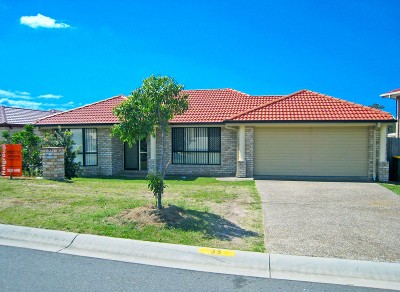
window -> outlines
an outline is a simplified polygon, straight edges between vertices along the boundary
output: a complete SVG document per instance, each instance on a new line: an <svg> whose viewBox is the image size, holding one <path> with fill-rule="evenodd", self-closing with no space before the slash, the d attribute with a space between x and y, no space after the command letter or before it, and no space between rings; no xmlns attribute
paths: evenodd
<svg viewBox="0 0 400 292"><path fill-rule="evenodd" d="M147 170L147 142L144 138L143 140L139 141L134 145L131 148L126 142L124 145L124 168L127 170Z"/></svg>
<svg viewBox="0 0 400 292"><path fill-rule="evenodd" d="M84 166L97 166L97 129L70 129L72 136L73 141L75 142L74 149L78 149L78 153L75 162L80 162Z"/></svg>
<svg viewBox="0 0 400 292"><path fill-rule="evenodd" d="M200 164L217 165L221 164L221 128L214 127L216 128L172 128L172 164Z"/></svg>

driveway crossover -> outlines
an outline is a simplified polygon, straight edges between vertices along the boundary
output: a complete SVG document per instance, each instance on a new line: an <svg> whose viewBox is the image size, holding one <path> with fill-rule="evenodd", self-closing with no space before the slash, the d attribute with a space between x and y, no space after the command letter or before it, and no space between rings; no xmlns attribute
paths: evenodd
<svg viewBox="0 0 400 292"><path fill-rule="evenodd" d="M325 257L332 257L363 260L395 262L400 262L400 196L375 183L298 181L256 180L256 185L262 199L263 207L266 247L268 252L284 254Z"/></svg>

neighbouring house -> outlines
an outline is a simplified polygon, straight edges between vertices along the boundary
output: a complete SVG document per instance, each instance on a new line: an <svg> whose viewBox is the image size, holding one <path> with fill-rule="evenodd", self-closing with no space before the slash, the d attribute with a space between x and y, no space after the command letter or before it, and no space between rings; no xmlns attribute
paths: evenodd
<svg viewBox="0 0 400 292"><path fill-rule="evenodd" d="M166 150L167 174L183 176L235 176L239 177L276 176L314 176L365 179L377 179L384 181L388 179L388 163L386 159L386 143L387 125L395 122L393 116L386 112L335 98L308 90L301 90L292 94L279 96L253 96L231 89L218 89L214 90L185 90L189 97L189 108L184 114L176 116L170 122L171 129L167 136ZM113 108L127 97L121 95L41 119L36 124L43 131L59 126L70 129L80 150L78 159L81 163L85 175L90 176L144 174L154 171L160 158L160 134L139 142L131 148L120 141L118 137L111 137L111 127L119 121L112 112Z"/></svg>
<svg viewBox="0 0 400 292"><path fill-rule="evenodd" d="M382 94L379 96L386 98L390 98L396 100L396 119L398 122L399 117L400 103L399 104L400 94L400 88L387 92ZM397 121L396 125L395 137L398 138L400 137L400 129L398 123Z"/></svg>
<svg viewBox="0 0 400 292"><path fill-rule="evenodd" d="M39 119L60 112L54 110L46 111L29 109L13 107L9 107L0 105L0 132L4 130L10 131L12 133L22 130L25 125L29 124L33 124Z"/></svg>

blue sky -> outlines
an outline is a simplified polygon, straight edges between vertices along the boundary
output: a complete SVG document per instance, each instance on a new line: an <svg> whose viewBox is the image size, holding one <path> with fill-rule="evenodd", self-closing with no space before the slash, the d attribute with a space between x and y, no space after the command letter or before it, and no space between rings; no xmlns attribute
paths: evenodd
<svg viewBox="0 0 400 292"><path fill-rule="evenodd" d="M305 88L366 105L377 103L383 104L390 113L395 113L394 101L380 98L379 94L400 87L400 22L398 16L400 0L358 0L314 1L310 0L266 1L155 1L140 1L14 0L0 0L0 104L41 109L69 109L120 94L128 94L134 89L140 86L143 79L152 74L170 75L188 89L232 88L251 94L288 94Z"/></svg>

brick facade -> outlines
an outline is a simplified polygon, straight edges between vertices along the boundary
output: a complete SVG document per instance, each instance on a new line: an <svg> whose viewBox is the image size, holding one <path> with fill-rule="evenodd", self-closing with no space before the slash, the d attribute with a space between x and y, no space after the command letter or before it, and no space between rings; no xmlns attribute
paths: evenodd
<svg viewBox="0 0 400 292"><path fill-rule="evenodd" d="M245 130L245 143L246 151L245 149L246 169L246 177L253 177L254 175L254 127L246 127Z"/></svg>
<svg viewBox="0 0 400 292"><path fill-rule="evenodd" d="M238 163L238 130L228 127L221 126L221 165L194 165L172 164L172 148L171 129L166 133L165 142L165 151L164 164L168 164L167 175L188 176L228 176L253 177L254 171L254 127L245 127L245 161ZM124 170L124 148L123 144L118 137L111 137L111 128L97 128L98 148L98 166L81 166L82 176L114 176L118 175L145 176L147 171ZM371 125L368 129L368 178L383 181L387 181L388 177L388 164L385 162L379 162L380 145L380 141L379 129ZM156 161L159 164L161 160L161 131L158 129L156 134L157 160L150 160L150 136L147 143L148 163L148 172L154 172L156 165ZM373 154L374 146L373 139L375 136L375 177L373 173L374 167L373 162L374 152Z"/></svg>
<svg viewBox="0 0 400 292"><path fill-rule="evenodd" d="M97 166L81 166L81 176L108 176L119 175L124 169L123 151L124 152L123 144L118 137L111 137L111 128L97 128L97 148L98 156L97 158L98 162Z"/></svg>

